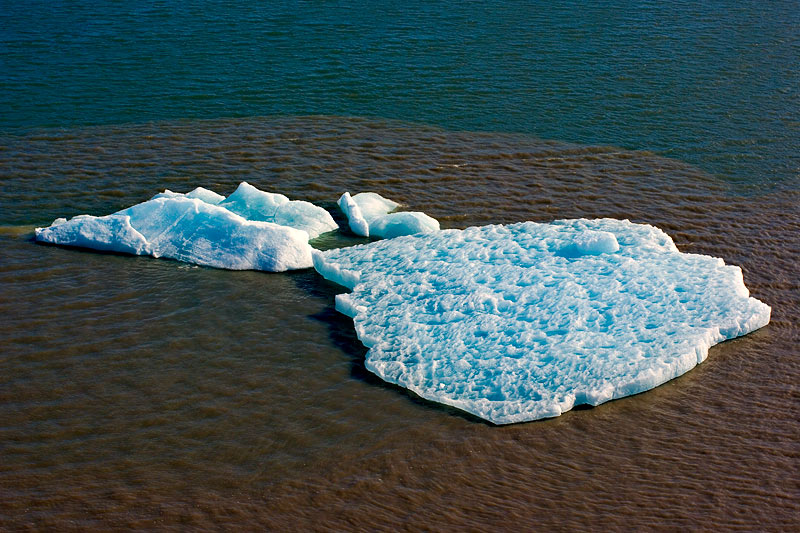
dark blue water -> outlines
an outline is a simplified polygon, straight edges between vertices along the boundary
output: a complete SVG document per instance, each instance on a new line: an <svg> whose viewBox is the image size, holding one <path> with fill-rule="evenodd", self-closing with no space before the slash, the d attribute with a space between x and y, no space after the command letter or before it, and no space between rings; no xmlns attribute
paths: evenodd
<svg viewBox="0 0 800 533"><path fill-rule="evenodd" d="M0 129L128 123L165 119L314 114L394 118L455 129L522 132L543 138L642 149L688 162L725 179L758 188L797 181L800 166L800 8L796 0L767 2L746 1L672 2L655 1L541 2L515 1L491 2L402 0L349 5L341 2L112 2L1 2L0 12Z"/></svg>

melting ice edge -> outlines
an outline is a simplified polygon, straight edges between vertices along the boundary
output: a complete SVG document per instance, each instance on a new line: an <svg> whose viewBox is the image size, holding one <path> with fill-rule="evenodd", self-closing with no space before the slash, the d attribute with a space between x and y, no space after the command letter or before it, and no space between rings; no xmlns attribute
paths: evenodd
<svg viewBox="0 0 800 533"><path fill-rule="evenodd" d="M308 240L338 227L327 211L307 202L296 201L243 184L227 198L201 187L187 194L165 191L150 200L102 218L84 215L35 230L37 241L168 258L221 268L278 271L313 266L322 276L352 290L336 297L336 309L352 318L358 338L368 349L364 366L385 380L407 388L424 398L456 407L499 425L557 416L579 404L597 405L610 400L646 391L686 372L705 359L711 346L767 325L772 309L748 294L740 268L713 257L679 252L669 236L656 227L616 219L566 220L545 224L531 222L440 231L438 222L423 213L391 212L399 205L374 193L344 194L338 202L355 234L387 239L323 252L312 248Z"/></svg>

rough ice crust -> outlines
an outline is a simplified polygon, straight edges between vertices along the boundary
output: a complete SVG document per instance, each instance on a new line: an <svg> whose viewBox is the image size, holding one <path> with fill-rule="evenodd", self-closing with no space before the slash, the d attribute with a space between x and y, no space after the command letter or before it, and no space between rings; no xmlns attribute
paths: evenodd
<svg viewBox="0 0 800 533"><path fill-rule="evenodd" d="M81 215L68 220L58 219L49 227L35 229L36 240L49 243L84 247L102 250L170 258L206 266L237 270L249 269L271 271L307 268L312 265L309 237L305 231L261 221L250 221L224 208L187 195L166 191L155 198L110 215L99 217Z"/></svg>
<svg viewBox="0 0 800 533"><path fill-rule="evenodd" d="M529 222L505 226L495 225L404 237L359 246L314 253L314 267L325 277L353 290L336 297L336 309L353 318L358 337L367 348L366 367L385 380L406 387L424 398L455 406L499 425L557 416L579 404L594 405L651 389L684 373L706 358L710 345L751 332L769 323L771 308L748 295L739 266L725 265L722 259L679 252L668 235L652 226L610 219L590 220L581 219L542 224Z"/></svg>
<svg viewBox="0 0 800 533"><path fill-rule="evenodd" d="M352 196L346 191L337 202L339 206L348 218L350 229L357 235L368 237L389 238L400 236L439 231L440 227L437 220L421 212L408 212L392 213L400 204L385 198L376 193L368 192L360 193Z"/></svg>

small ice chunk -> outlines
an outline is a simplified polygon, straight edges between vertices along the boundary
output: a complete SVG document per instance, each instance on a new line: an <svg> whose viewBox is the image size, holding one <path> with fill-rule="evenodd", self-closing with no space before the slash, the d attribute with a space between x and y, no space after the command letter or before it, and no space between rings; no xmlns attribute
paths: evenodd
<svg viewBox="0 0 800 533"><path fill-rule="evenodd" d="M328 211L309 202L305 201L290 201L279 206L278 207L272 221L277 224L287 226L306 231L312 239L317 237L322 234L338 229L338 226Z"/></svg>
<svg viewBox="0 0 800 533"><path fill-rule="evenodd" d="M223 201L219 205L249 220L271 222L292 227L306 231L312 239L324 233L336 230L338 226L330 214L324 209L304 201L291 201L284 195L262 191L246 182L242 182L233 194Z"/></svg>
<svg viewBox="0 0 800 533"><path fill-rule="evenodd" d="M226 209L201 200L178 194L174 196L165 195L128 208L111 215L100 217L81 215L62 223L35 230L37 241L90 248L101 250L170 258L201 265L237 270L249 269L271 271L305 268L312 266L311 249L308 243L308 234L304 231L263 221L249 221Z"/></svg>
<svg viewBox="0 0 800 533"><path fill-rule="evenodd" d="M348 219L350 229L354 234L366 237L369 237L369 224L363 216L359 206L351 196L349 192L345 192L340 198L337 203Z"/></svg>
<svg viewBox="0 0 800 533"><path fill-rule="evenodd" d="M740 268L713 257L680 253L668 235L652 226L611 219L588 220L583 219L541 224L530 222L469 228L408 236L324 252L314 251L314 266L321 275L353 291L336 297L336 309L353 318L357 336L368 349L364 366L388 382L401 385L430 400L452 405L500 425L557 416L579 404L594 405L651 389L690 370L706 358L710 346L765 326L770 320L771 307L748 295Z"/></svg>
<svg viewBox="0 0 800 533"><path fill-rule="evenodd" d="M199 199L205 202L213 205L217 205L226 199L225 197L213 191L202 187L198 187L188 193L182 193L174 192L168 189L166 189L162 192L155 195L150 199L167 198L173 198L182 197Z"/></svg>
<svg viewBox="0 0 800 533"><path fill-rule="evenodd" d="M285 195L263 191L260 190L246 182L241 182L234 193L219 205L249 220L272 221L277 211L277 207L290 201Z"/></svg>
<svg viewBox="0 0 800 533"><path fill-rule="evenodd" d="M198 187L186 194L187 198L196 198L213 205L217 205L224 201L225 197L215 192L202 187Z"/></svg>
<svg viewBox="0 0 800 533"><path fill-rule="evenodd" d="M375 218L370 224L370 236L389 239L401 236L422 233L432 233L440 230L439 222L435 219L421 212L397 212Z"/></svg>
<svg viewBox="0 0 800 533"><path fill-rule="evenodd" d="M351 197L348 191L339 198L338 204L348 218L350 228L355 234L367 237L390 238L406 235L439 231L440 227L438 221L421 212L410 212L390 213L400 205L375 193L369 192L360 193Z"/></svg>
<svg viewBox="0 0 800 533"><path fill-rule="evenodd" d="M163 198L174 198L185 197L187 194L172 191L166 188L163 192L158 193L150 199L153 200Z"/></svg>
<svg viewBox="0 0 800 533"><path fill-rule="evenodd" d="M361 192L352 197L354 201L358 206L364 219L370 222L378 217L389 213L398 208L400 204L373 192Z"/></svg>
<svg viewBox="0 0 800 533"><path fill-rule="evenodd" d="M604 253L613 253L619 251L619 244L614 234L609 232L601 231L589 231L588 230L577 234L572 240L560 249L563 256L570 257L576 257L586 255L596 255Z"/></svg>
<svg viewBox="0 0 800 533"><path fill-rule="evenodd" d="M62 218L56 219L49 228L35 228L35 236L37 241L72 246L90 248L102 251L125 253L136 255L145 255L151 253L146 239L135 229L130 225L130 217L114 214L109 216L97 217L86 215L79 215L68 221Z"/></svg>

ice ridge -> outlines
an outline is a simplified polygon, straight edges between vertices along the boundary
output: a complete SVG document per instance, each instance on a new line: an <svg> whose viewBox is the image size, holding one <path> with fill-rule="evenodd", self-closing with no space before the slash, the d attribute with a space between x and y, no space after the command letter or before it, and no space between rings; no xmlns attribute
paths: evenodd
<svg viewBox="0 0 800 533"><path fill-rule="evenodd" d="M51 226L34 230L37 241L139 255L170 258L200 265L237 270L249 269L273 271L307 268L312 266L309 238L338 228L328 212L307 202L290 200L284 196L261 191L243 181L234 194L227 198L207 189L199 188L185 194L166 190L147 201L106 216L79 215L69 220L57 219Z"/></svg>

